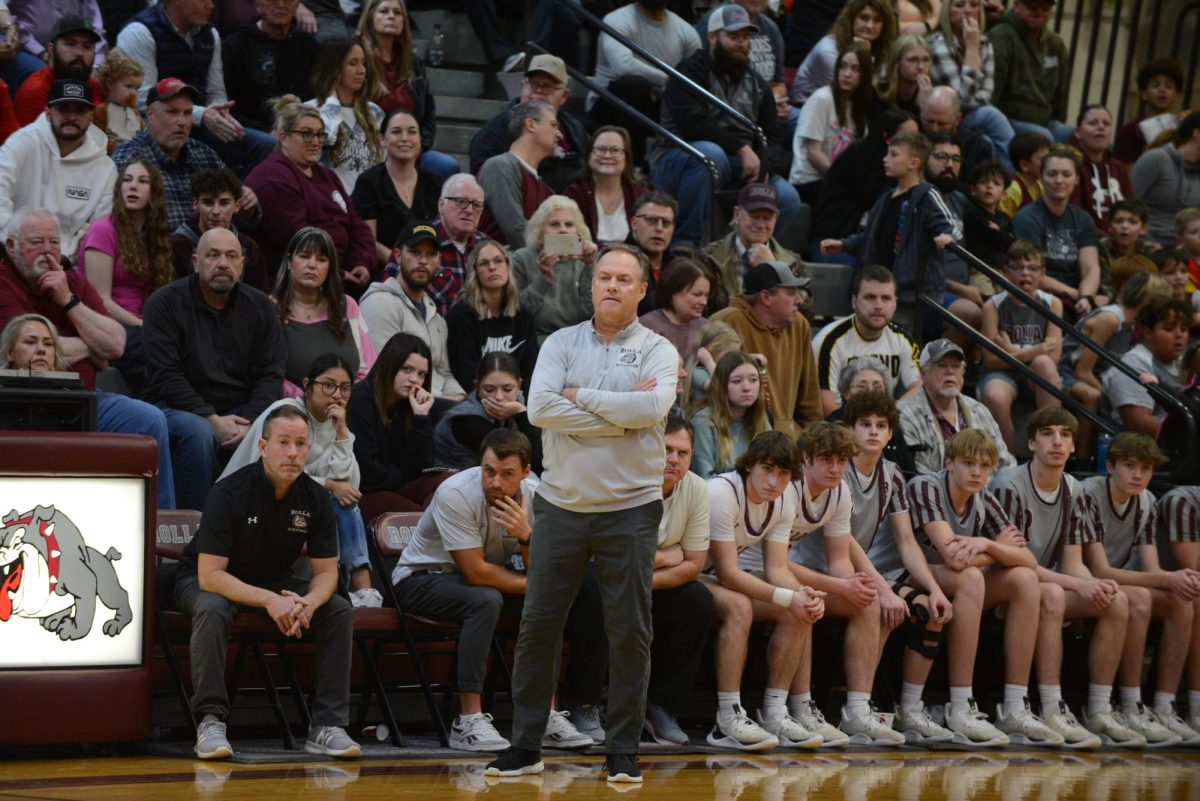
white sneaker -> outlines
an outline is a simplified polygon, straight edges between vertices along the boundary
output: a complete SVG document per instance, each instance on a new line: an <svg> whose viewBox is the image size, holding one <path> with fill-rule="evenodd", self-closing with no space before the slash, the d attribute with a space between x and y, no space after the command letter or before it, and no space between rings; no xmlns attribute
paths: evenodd
<svg viewBox="0 0 1200 801"><path fill-rule="evenodd" d="M1131 727L1128 722L1120 712L1113 709L1110 704L1106 704L1100 711L1093 715L1088 715L1085 709L1083 724L1087 729L1099 737L1103 745L1127 748L1144 748L1146 744L1146 739Z"/></svg>
<svg viewBox="0 0 1200 801"><path fill-rule="evenodd" d="M1002 705L997 705L996 716L996 728L1008 735L1009 744L1055 747L1063 746L1064 740L1063 736L1051 728L1033 713L1026 697L1021 708L1008 715L1004 715Z"/></svg>
<svg viewBox="0 0 1200 801"><path fill-rule="evenodd" d="M1009 742L1008 736L989 721L984 713L979 710L973 698L969 698L965 706L960 706L953 703L947 703L944 708L945 726L954 733L954 742L961 745L986 748L1007 746Z"/></svg>
<svg viewBox="0 0 1200 801"><path fill-rule="evenodd" d="M855 716L844 706L841 711L841 720L838 727L849 739L849 743L857 745L888 746L903 745L906 741L905 736L891 727L892 715L880 713L871 706L866 713Z"/></svg>
<svg viewBox="0 0 1200 801"><path fill-rule="evenodd" d="M353 607L358 608L381 608L383 604L383 598L380 592L371 586L350 592L350 599Z"/></svg>
<svg viewBox="0 0 1200 801"><path fill-rule="evenodd" d="M1180 737L1180 744L1186 746L1193 746L1200 745L1200 732L1193 728L1179 715L1172 706L1157 706L1154 711L1160 722L1171 731Z"/></svg>
<svg viewBox="0 0 1200 801"><path fill-rule="evenodd" d="M764 750L776 747L780 744L778 738L751 720L742 707L736 703L733 708L733 713L724 715L718 712L714 726L707 736L708 744L715 747L752 751Z"/></svg>
<svg viewBox="0 0 1200 801"><path fill-rule="evenodd" d="M923 704L909 709L897 708L893 721L893 727L904 736L906 742L912 744L924 744L950 741L954 739L954 733L948 729L935 722Z"/></svg>
<svg viewBox="0 0 1200 801"><path fill-rule="evenodd" d="M810 700L802 705L798 714L792 711L792 717L798 721L805 730L822 736L823 742L822 747L840 747L849 744L850 740L847 734L827 722L815 701Z"/></svg>
<svg viewBox="0 0 1200 801"><path fill-rule="evenodd" d="M492 724L492 715L483 713L471 715L461 715L456 718L452 725L448 741L449 747L457 750L491 752L499 753L507 749L510 745L509 741L501 736Z"/></svg>
<svg viewBox="0 0 1200 801"><path fill-rule="evenodd" d="M821 746L823 739L820 735L812 733L805 729L797 720L786 713L777 718L766 718L760 709L757 720L760 726L769 733L777 737L780 747L814 749Z"/></svg>
<svg viewBox="0 0 1200 801"><path fill-rule="evenodd" d="M1135 712L1131 714L1125 713L1123 716L1129 728L1143 737L1148 748L1157 748L1174 746L1179 744L1182 738L1161 722L1155 713L1139 701Z"/></svg>
<svg viewBox="0 0 1200 801"><path fill-rule="evenodd" d="M592 738L579 732L568 719L569 713L551 709L549 715L546 729L542 739L542 746L548 748L576 749L589 747L595 744Z"/></svg>
<svg viewBox="0 0 1200 801"><path fill-rule="evenodd" d="M1081 725L1065 702L1060 699L1058 709L1048 714L1043 709L1043 720L1048 727L1063 737L1064 742L1061 747L1069 749L1090 749L1099 748L1101 744L1101 738Z"/></svg>

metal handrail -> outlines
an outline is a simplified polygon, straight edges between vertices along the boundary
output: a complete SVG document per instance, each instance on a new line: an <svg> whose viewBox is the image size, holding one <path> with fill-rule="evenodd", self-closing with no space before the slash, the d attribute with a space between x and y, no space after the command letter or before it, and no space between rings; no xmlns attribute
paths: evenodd
<svg viewBox="0 0 1200 801"><path fill-rule="evenodd" d="M643 124L659 136L664 137L706 166L712 178L714 190L721 185L720 174L717 165L693 146L660 124L647 117L639 111L597 84L591 77L585 75L570 65L565 65L569 75L591 90L596 92L621 108L624 112ZM531 41L526 43L527 51L539 54L549 54L548 50Z"/></svg>
<svg viewBox="0 0 1200 801"><path fill-rule="evenodd" d="M957 328L975 343L1006 363L1011 369L1039 386L1059 399L1064 406L1093 422L1096 426L1113 435L1120 433L1121 429L1112 422L1099 416L1081 404L1061 388L1054 385L964 321L956 315L923 293L919 298L920 302Z"/></svg>
<svg viewBox="0 0 1200 801"><path fill-rule="evenodd" d="M699 98L714 105L725 114L750 130L758 147L765 149L767 145L765 135L755 122L667 64L585 9L569 0L554 0L561 6L569 10L581 19L590 23L619 42L648 64L670 76ZM605 93L606 98L612 97Z"/></svg>

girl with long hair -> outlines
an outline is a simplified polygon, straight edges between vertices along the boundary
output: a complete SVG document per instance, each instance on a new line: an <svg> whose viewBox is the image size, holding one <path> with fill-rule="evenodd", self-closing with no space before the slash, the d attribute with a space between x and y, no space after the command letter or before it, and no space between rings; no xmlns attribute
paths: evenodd
<svg viewBox="0 0 1200 801"><path fill-rule="evenodd" d="M758 362L749 354L739 351L732 351L721 357L716 366L708 403L693 415L691 421L695 430L694 454L691 469L706 480L718 474L732 470L739 456L749 447L749 443L760 433L771 429Z"/></svg>
<svg viewBox="0 0 1200 801"><path fill-rule="evenodd" d="M384 116L382 109L371 101L366 58L362 45L350 39L339 38L325 42L319 50L313 70L312 86L317 97L308 103L318 108L326 130L321 162L335 170L346 190L352 190L361 174L371 167L383 162L385 154L380 129Z"/></svg>
<svg viewBox="0 0 1200 801"><path fill-rule="evenodd" d="M856 40L867 42L871 50L871 62L877 65L883 62L897 35L895 16L890 0L850 0L842 9L828 34L818 41L798 69L789 92L789 100L793 105L803 106L811 95L823 86L828 86L835 76L835 68L839 54L843 52ZM873 78L871 74L864 73L865 80Z"/></svg>
<svg viewBox="0 0 1200 801"><path fill-rule="evenodd" d="M285 366L284 396L294 397L301 394L304 379L314 359L323 354L335 354L349 367L352 379L364 378L375 360L374 346L354 299L346 295L338 269L336 249L328 233L318 227L305 227L293 236L279 270L273 294L288 354Z"/></svg>
<svg viewBox="0 0 1200 801"><path fill-rule="evenodd" d="M446 316L448 335L447 348L450 367L460 385L466 388L472 387L481 358L487 352L496 349L497 343L504 343L505 351L514 356L520 367L519 375L527 387L531 379L538 352L538 342L533 315L523 307L505 246L493 240L483 240L476 244L467 259L465 286Z"/></svg>
<svg viewBox="0 0 1200 801"><path fill-rule="evenodd" d="M874 119L880 113L889 108L897 108L908 112L919 118L919 102L932 87L930 75L932 59L930 48L923 37L906 34L897 38L890 49L881 71L881 75L876 82L870 118Z"/></svg>

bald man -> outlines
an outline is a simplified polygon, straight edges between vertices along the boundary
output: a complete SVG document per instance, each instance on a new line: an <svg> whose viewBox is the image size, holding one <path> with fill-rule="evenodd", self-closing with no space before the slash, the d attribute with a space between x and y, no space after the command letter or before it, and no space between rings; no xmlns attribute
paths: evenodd
<svg viewBox="0 0 1200 801"><path fill-rule="evenodd" d="M961 146L962 161L958 186L964 193L968 192L970 177L977 165L997 158L1010 170L1006 146L1012 137L1011 128L1002 148L994 145L992 141L979 130L962 124L964 119L959 95L952 87L938 86L930 90L919 105L919 120L921 131L928 136L937 133L948 133L958 138Z"/></svg>
<svg viewBox="0 0 1200 801"><path fill-rule="evenodd" d="M192 259L195 272L154 292L145 305L143 327L147 368L146 399L158 405L166 416L170 432L177 502L180 508L202 509L217 470L219 450L236 448L253 420L281 395L286 353L275 309L265 293L241 283L245 255L236 235L228 229L214 228L201 235Z"/></svg>

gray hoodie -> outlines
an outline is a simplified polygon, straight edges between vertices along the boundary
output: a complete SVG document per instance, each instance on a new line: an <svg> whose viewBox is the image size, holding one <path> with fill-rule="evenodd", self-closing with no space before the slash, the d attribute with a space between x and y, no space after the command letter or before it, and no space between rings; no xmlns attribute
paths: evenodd
<svg viewBox="0 0 1200 801"><path fill-rule="evenodd" d="M436 302L431 295L425 294L423 313L408 296L399 280L393 277L381 283L372 283L359 301L360 312L370 334L376 353L380 353L390 338L397 333L409 333L417 336L429 345L432 357L432 394L437 397L466 394L450 370L447 352L447 328L445 320L436 312Z"/></svg>

